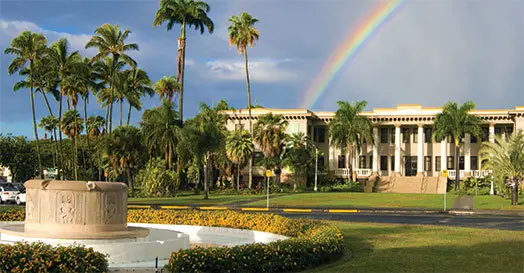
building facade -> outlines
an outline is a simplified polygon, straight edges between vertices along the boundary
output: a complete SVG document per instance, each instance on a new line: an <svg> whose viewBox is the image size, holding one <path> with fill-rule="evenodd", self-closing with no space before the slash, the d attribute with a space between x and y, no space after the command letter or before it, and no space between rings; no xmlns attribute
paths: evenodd
<svg viewBox="0 0 524 273"><path fill-rule="evenodd" d="M443 170L447 169L451 180L455 175L455 144L448 140L436 142L432 136L435 130L434 121L436 116L443 108L426 107L410 104L403 104L393 108L376 108L371 111L360 113L370 119L373 125L373 136L375 144L369 143L364 143L359 154L352 158L348 158L341 148L331 145L328 130L329 122L335 117L335 112L315 112L305 109L278 109L258 108L252 109L253 123L262 115L269 113L282 115L289 123L287 133L296 133L301 132L308 135L322 154L319 161L322 166L336 176L347 177L346 161L350 160L358 178L368 179L377 176L383 181L395 184L412 182L415 184L427 182L442 182L431 178L440 178ZM459 165L460 177L484 177L488 171L482 171L479 152L482 141L494 141L496 135L504 137L519 129L524 130L524 106L518 106L513 109L493 110L475 110L470 113L477 116L482 120L482 134L480 138L466 134L462 142L459 158ZM229 131L242 128L248 129L248 111L244 109L224 111L228 118L227 127ZM408 179L415 176L421 179Z"/></svg>

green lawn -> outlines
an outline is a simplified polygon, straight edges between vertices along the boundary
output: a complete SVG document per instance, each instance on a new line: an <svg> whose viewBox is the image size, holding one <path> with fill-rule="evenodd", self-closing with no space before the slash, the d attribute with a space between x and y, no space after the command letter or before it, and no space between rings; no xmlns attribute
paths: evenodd
<svg viewBox="0 0 524 273"><path fill-rule="evenodd" d="M499 210L524 210L524 196L519 196L519 205L515 206L511 206L511 200L497 196L485 195L480 196L474 196L474 209Z"/></svg>
<svg viewBox="0 0 524 273"><path fill-rule="evenodd" d="M270 206L283 207L289 206L294 207L331 207L335 208L339 207L350 208L412 208L435 209L443 209L443 195L437 194L411 194L389 193L366 193L345 192L341 193L301 193L277 197L270 200ZM456 198L456 195L447 194L447 207L451 208ZM248 203L247 206L265 206L265 200Z"/></svg>
<svg viewBox="0 0 524 273"><path fill-rule="evenodd" d="M171 198L129 198L128 201L129 204L144 204L167 205L229 205L234 204L238 202L244 201L251 200L265 197L262 195L216 195L210 194L208 200L204 200L204 195L196 195L182 196Z"/></svg>
<svg viewBox="0 0 524 273"><path fill-rule="evenodd" d="M452 272L493 273L497 272L506 273L514 272L519 273L524 272L524 266L522 252L524 245L524 232L481 229L411 225L373 224L367 223L348 223L336 222L344 233L346 245L351 252L351 256L342 259L334 263L312 269L306 272L324 273L333 272L387 272L391 273L402 272Z"/></svg>

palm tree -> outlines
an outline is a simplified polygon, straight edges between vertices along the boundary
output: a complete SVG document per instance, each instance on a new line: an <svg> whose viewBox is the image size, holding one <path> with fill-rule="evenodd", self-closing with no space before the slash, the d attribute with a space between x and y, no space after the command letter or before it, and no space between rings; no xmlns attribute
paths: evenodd
<svg viewBox="0 0 524 273"><path fill-rule="evenodd" d="M90 48L94 47L98 49L99 52L93 57L91 61L97 61L111 55L113 61L109 62L106 58L106 63L110 64L113 66L108 70L112 72L109 76L114 79L107 82L109 91L109 92L113 98L115 91L114 80L116 77L117 67L120 60L134 68L136 67L136 61L125 53L132 50L139 50L137 43L126 44L125 41L131 32L130 30L126 29L123 32L116 23L116 25L105 24L95 30L95 34L86 44L85 48ZM112 111L113 101L110 101L108 106L109 116L107 120L109 127L107 132L111 133L112 119Z"/></svg>
<svg viewBox="0 0 524 273"><path fill-rule="evenodd" d="M353 174L354 169L353 162L348 162L356 157L356 152L360 152L361 146L364 141L368 143L373 143L372 136L372 126L371 122L367 117L360 115L368 103L365 101L357 101L354 105L344 101L338 101L339 109L336 111L334 119L330 122L329 129L329 133L333 143L336 147L345 148L347 156L346 165L349 181L355 181L357 176Z"/></svg>
<svg viewBox="0 0 524 273"><path fill-rule="evenodd" d="M435 140L440 142L447 137L451 139L455 145L455 161L456 177L455 190L459 190L459 180L460 176L459 163L460 148L462 139L467 133L479 137L481 132L480 123L480 119L476 116L470 114L470 111L474 110L475 105L472 101L468 101L459 107L457 103L449 102L444 105L442 112L436 115L435 120Z"/></svg>
<svg viewBox="0 0 524 273"><path fill-rule="evenodd" d="M76 138L80 135L84 128L83 125L83 121L79 113L76 109L74 110L72 109L65 112L63 117L61 121L62 125L62 130L65 135L72 140L74 147L73 165L74 171L75 181L78 177L77 174L77 151Z"/></svg>
<svg viewBox="0 0 524 273"><path fill-rule="evenodd" d="M144 70L137 68L129 71L128 75L127 88L125 93L125 97L129 104L127 120L126 124L129 125L130 120L131 116L132 107L139 111L141 110L142 106L140 98L146 95L152 96L155 93L151 87L152 83L147 74Z"/></svg>
<svg viewBox="0 0 524 273"><path fill-rule="evenodd" d="M151 109L145 110L142 116L142 121L140 122L140 126L144 134L144 139L150 155L154 155L164 152L165 160L167 164L167 168L172 169L172 164L173 154L178 141L178 131L179 129L177 119L178 117L173 108L173 103L166 100L164 100L162 106Z"/></svg>
<svg viewBox="0 0 524 273"><path fill-rule="evenodd" d="M284 165L290 168L297 174L297 178L304 174L307 178L307 170L310 165L314 162L316 154L312 146L311 141L303 132L299 132L301 133L291 134L286 141L286 152L284 156Z"/></svg>
<svg viewBox="0 0 524 273"><path fill-rule="evenodd" d="M243 54L245 65L246 79L248 103L249 124L249 128L252 138L253 136L253 132L251 110L252 107L251 102L251 96L249 74L248 65L247 46L252 47L259 38L259 32L254 26L254 24L259 21L246 12L242 12L239 17L233 15L229 20L230 24L228 28L230 45L235 45L240 53ZM249 185L251 188L252 180L252 157L249 158Z"/></svg>
<svg viewBox="0 0 524 273"><path fill-rule="evenodd" d="M58 151L58 144L56 131L59 122L57 118L51 115L44 117L40 120L39 127L50 133L53 137L55 144L55 166L58 165L59 158Z"/></svg>
<svg viewBox="0 0 524 273"><path fill-rule="evenodd" d="M113 175L125 175L129 186L133 191L133 178L139 168L143 152L143 148L141 140L141 133L138 128L131 126L118 126L109 137L107 149L107 154L111 168L113 169Z"/></svg>
<svg viewBox="0 0 524 273"><path fill-rule="evenodd" d="M175 94L180 92L180 84L179 84L174 76L164 76L154 84L154 92L158 94L161 100L162 99L166 98L168 101L172 101L172 98Z"/></svg>
<svg viewBox="0 0 524 273"><path fill-rule="evenodd" d="M103 127L105 123L104 117L100 116L91 116L87 118L86 127L86 132L88 137L90 138L94 138L99 136L102 135L103 131Z"/></svg>
<svg viewBox="0 0 524 273"><path fill-rule="evenodd" d="M286 133L285 133L288 123L282 115L274 115L270 113L259 117L259 118L254 127L254 139L263 153L266 160L266 169L269 169L270 165L269 162L277 163L274 165L276 177L276 186L280 187L281 157L283 153L285 145Z"/></svg>
<svg viewBox="0 0 524 273"><path fill-rule="evenodd" d="M178 49L177 68L178 70L177 81L180 85L179 98L179 114L180 120L183 120L183 102L184 80L185 57L186 37L186 27L193 27L203 35L206 27L209 33L212 33L214 29L214 24L207 14L210 10L210 8L208 4L202 1L186 0L161 0L159 9L157 11L153 22L153 26L159 26L166 22L167 22L167 30L170 31L176 23L181 25L180 36L178 39Z"/></svg>
<svg viewBox="0 0 524 273"><path fill-rule="evenodd" d="M242 165L246 162L253 153L254 147L253 141L249 132L245 130L235 130L227 136L226 147L226 152L227 156L231 161L237 165L237 190L239 189L240 175L240 169Z"/></svg>
<svg viewBox="0 0 524 273"><path fill-rule="evenodd" d="M487 142L483 143L480 151L481 159L483 163L483 168L493 170L497 178L502 181L508 179L512 188L512 205L518 205L518 193L519 183L524 182L524 132L519 130L511 134L507 140L497 136L495 143Z"/></svg>
<svg viewBox="0 0 524 273"><path fill-rule="evenodd" d="M28 68L29 70L29 77L30 97L32 113L33 125L37 153L38 165L40 176L43 176L43 170L41 162L38 140L38 136L36 118L35 114L34 99L33 65L41 59L46 53L46 49L47 39L42 34L38 34L30 31L23 31L20 35L14 38L11 42L10 46L4 50L4 54L12 54L16 56L11 62L8 67L8 74L10 75L24 68L28 62L29 64Z"/></svg>

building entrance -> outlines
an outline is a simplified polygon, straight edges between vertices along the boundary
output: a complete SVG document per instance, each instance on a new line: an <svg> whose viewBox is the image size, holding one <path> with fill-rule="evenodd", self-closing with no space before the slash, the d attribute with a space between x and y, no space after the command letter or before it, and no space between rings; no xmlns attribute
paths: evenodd
<svg viewBox="0 0 524 273"><path fill-rule="evenodd" d="M404 164L405 176L416 176L417 172L417 156L405 156L404 159Z"/></svg>

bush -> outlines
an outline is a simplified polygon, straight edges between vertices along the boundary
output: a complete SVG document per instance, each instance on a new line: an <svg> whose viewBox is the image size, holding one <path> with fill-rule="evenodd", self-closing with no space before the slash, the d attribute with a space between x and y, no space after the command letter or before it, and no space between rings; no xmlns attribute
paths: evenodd
<svg viewBox="0 0 524 273"><path fill-rule="evenodd" d="M9 207L0 207L0 221L24 221L25 219L25 210L22 208L17 207L13 208Z"/></svg>
<svg viewBox="0 0 524 273"><path fill-rule="evenodd" d="M345 252L342 232L336 227L319 221L308 219L291 219L271 214L246 214L233 211L210 212L194 211L179 211L129 210L128 215L128 222L167 224L176 224L210 226L215 226L255 230L274 233L294 237L289 239L266 244L257 243L232 247L219 247L186 249L172 253L167 269L173 272L285 272L301 270L337 259Z"/></svg>
<svg viewBox="0 0 524 273"><path fill-rule="evenodd" d="M13 245L4 244L0 244L0 271L3 272L93 272L108 272L108 264L105 255L97 252L92 249L79 246L66 246L53 247L49 245L41 243L33 243L31 244L18 242Z"/></svg>
<svg viewBox="0 0 524 273"><path fill-rule="evenodd" d="M159 158L152 158L146 165L146 169L140 170L136 178L136 183L135 187L140 189L139 197L170 197L175 195L180 183L179 175L174 171L168 170L166 167L166 161Z"/></svg>

